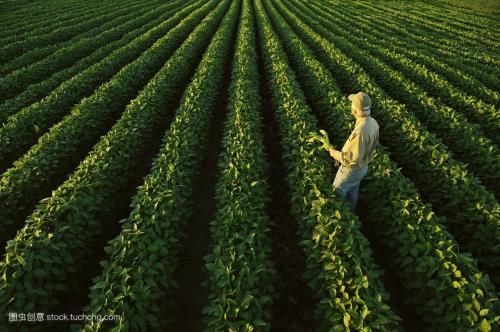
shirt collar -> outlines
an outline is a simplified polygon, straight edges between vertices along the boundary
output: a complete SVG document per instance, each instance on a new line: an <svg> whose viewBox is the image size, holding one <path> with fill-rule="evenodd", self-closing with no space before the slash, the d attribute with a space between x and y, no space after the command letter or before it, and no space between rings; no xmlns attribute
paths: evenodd
<svg viewBox="0 0 500 332"><path fill-rule="evenodd" d="M370 116L367 116L367 117L356 119L356 126L366 121Z"/></svg>

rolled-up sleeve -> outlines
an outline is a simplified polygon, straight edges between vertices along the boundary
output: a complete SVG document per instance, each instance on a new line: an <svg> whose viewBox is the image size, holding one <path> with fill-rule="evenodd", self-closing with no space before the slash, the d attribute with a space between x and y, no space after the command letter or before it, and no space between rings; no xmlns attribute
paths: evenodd
<svg viewBox="0 0 500 332"><path fill-rule="evenodd" d="M336 150L332 148L330 148L329 153L331 157L340 162L341 160L341 151Z"/></svg>

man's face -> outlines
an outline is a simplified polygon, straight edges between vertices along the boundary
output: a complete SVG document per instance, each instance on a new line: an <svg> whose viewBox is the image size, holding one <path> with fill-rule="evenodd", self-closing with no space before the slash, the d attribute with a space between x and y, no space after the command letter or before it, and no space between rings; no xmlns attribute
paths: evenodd
<svg viewBox="0 0 500 332"><path fill-rule="evenodd" d="M355 118L356 116L356 109L352 104L351 106L351 113Z"/></svg>

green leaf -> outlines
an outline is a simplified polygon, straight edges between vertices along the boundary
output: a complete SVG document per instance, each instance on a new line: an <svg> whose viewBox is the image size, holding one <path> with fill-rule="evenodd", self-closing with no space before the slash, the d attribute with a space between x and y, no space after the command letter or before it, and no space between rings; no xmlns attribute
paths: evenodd
<svg viewBox="0 0 500 332"><path fill-rule="evenodd" d="M98 289L105 288L107 285L105 281L101 281L96 283L92 286L92 289Z"/></svg>
<svg viewBox="0 0 500 332"><path fill-rule="evenodd" d="M217 267L216 266L214 263L207 263L206 266L206 268L208 272L212 272L216 270Z"/></svg>
<svg viewBox="0 0 500 332"><path fill-rule="evenodd" d="M481 307L479 301L478 301L475 299L474 298L472 302L474 306L474 309L475 307L476 311L480 311L481 309Z"/></svg>
<svg viewBox="0 0 500 332"><path fill-rule="evenodd" d="M489 332L491 331L491 327L489 323L486 318L483 318L480 325L480 331L483 332Z"/></svg>
<svg viewBox="0 0 500 332"><path fill-rule="evenodd" d="M326 263L324 269L328 271L333 270L335 270L336 267L335 264L331 263L327 263L327 265Z"/></svg>
<svg viewBox="0 0 500 332"><path fill-rule="evenodd" d="M25 265L25 263L24 258L20 255L19 255L15 256L15 257L21 265Z"/></svg>
<svg viewBox="0 0 500 332"><path fill-rule="evenodd" d="M349 327L350 319L351 318L349 314L350 313L345 312L347 313L344 313L343 322L345 327L347 328Z"/></svg>
<svg viewBox="0 0 500 332"><path fill-rule="evenodd" d="M247 294L244 298L241 304L242 309L247 309L249 307L250 303L254 298L254 296L250 294Z"/></svg>
<svg viewBox="0 0 500 332"><path fill-rule="evenodd" d="M489 311L488 309L482 309L479 313L480 316L483 317L487 315Z"/></svg>
<svg viewBox="0 0 500 332"><path fill-rule="evenodd" d="M361 318L364 319L367 317L370 312L368 309L368 306L364 305L363 304L363 308L361 314Z"/></svg>
<svg viewBox="0 0 500 332"><path fill-rule="evenodd" d="M47 272L45 270L38 268L33 271L34 275L38 277L43 277L47 275Z"/></svg>
<svg viewBox="0 0 500 332"><path fill-rule="evenodd" d="M348 310L348 311L352 319L356 325L357 326L361 324L361 317L355 310L349 309Z"/></svg>

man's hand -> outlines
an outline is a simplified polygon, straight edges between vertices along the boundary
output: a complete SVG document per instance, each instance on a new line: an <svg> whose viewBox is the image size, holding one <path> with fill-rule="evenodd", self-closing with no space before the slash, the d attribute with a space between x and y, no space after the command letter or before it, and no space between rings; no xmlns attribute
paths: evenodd
<svg viewBox="0 0 500 332"><path fill-rule="evenodd" d="M327 131L321 130L320 129L320 133L321 135L319 139L322 144L323 148L328 151L331 150L329 149L334 147L330 144L328 136L326 132Z"/></svg>
<svg viewBox="0 0 500 332"><path fill-rule="evenodd" d="M324 130L320 130L320 134L315 133L311 133L311 135L309 139L308 138L308 142L317 142L321 143L322 148L328 151L331 146L327 134Z"/></svg>
<svg viewBox="0 0 500 332"><path fill-rule="evenodd" d="M338 162L340 162L341 156L341 151L337 150L336 150L334 146L330 144L329 139L327 134L325 130L320 130L320 135L316 134L312 134L312 136L309 140L310 142L315 141L319 141L324 149L328 152L330 156L336 160Z"/></svg>

